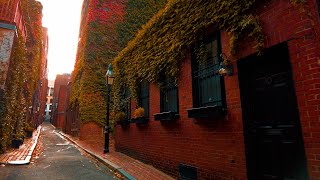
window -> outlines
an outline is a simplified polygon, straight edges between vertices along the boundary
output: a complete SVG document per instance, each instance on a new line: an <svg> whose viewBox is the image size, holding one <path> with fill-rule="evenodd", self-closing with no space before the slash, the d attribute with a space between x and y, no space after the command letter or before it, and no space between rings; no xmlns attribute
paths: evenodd
<svg viewBox="0 0 320 180"><path fill-rule="evenodd" d="M193 102L194 108L212 106L225 106L224 82L223 77L218 74L218 72L221 60L220 59L221 50L220 39L220 35L218 32L216 35L210 36L199 41L192 49L192 68L193 98Z"/></svg>
<svg viewBox="0 0 320 180"><path fill-rule="evenodd" d="M149 117L149 82L145 81L142 81L140 85L139 95L138 102L140 107L144 108L145 113L145 117Z"/></svg>
<svg viewBox="0 0 320 180"><path fill-rule="evenodd" d="M178 89L176 85L171 81L167 80L164 84L160 89L160 112L173 112L178 113Z"/></svg>

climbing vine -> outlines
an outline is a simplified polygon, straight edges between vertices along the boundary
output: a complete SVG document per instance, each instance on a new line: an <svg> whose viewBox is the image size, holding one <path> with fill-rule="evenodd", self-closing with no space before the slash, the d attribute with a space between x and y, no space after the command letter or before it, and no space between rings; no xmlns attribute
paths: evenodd
<svg viewBox="0 0 320 180"><path fill-rule="evenodd" d="M156 13L164 6L167 1L168 0L156 0L158 1L152 0L128 0L128 2L126 6L125 11L124 21L120 22L117 26L117 31L121 49L122 49L126 46L129 41L133 39L136 33L141 27L143 25Z"/></svg>
<svg viewBox="0 0 320 180"><path fill-rule="evenodd" d="M0 149L5 150L7 146L11 144L11 139L23 139L24 135L24 127L25 119L23 118L24 108L26 107L26 103L24 94L24 82L27 70L26 68L27 62L25 55L25 46L20 32L18 39L14 42L12 50L12 56L10 62L7 79L6 80L6 86L3 99L3 103L4 109L1 113L0 117L1 141Z"/></svg>
<svg viewBox="0 0 320 180"><path fill-rule="evenodd" d="M104 78L108 65L120 50L116 29L117 24L123 20L125 3L126 5L126 0L116 1L118 2L110 1L91 0L89 1L85 1L83 9L87 9L87 14L82 15L82 23L80 39L78 46L77 58L72 78L72 83L71 106L79 105L80 120L82 124L91 121L97 122L99 125L104 125L106 101L105 100L106 95L105 76Z"/></svg>
<svg viewBox="0 0 320 180"><path fill-rule="evenodd" d="M14 39L10 61L8 70L5 81L4 95L1 101L0 124L0 152L5 151L10 144L12 139L16 139L20 140L25 138L24 130L26 125L26 118L28 107L31 105L32 97L36 87L36 82L38 82L40 74L41 53L42 41L41 43L42 33L42 7L41 3L35 0L28 0L24 1L21 1L21 5L27 31L26 40L25 39L20 31L18 31L18 35Z"/></svg>
<svg viewBox="0 0 320 180"><path fill-rule="evenodd" d="M186 49L196 42L202 34L203 31L209 27L218 30L224 31L230 34L230 54L235 54L240 40L246 36L252 37L256 42L255 47L258 51L262 49L264 44L264 36L259 21L259 17L254 14L254 8L258 1L254 0L245 0L241 1L235 0L200 0L196 1L174 0L168 0L168 3L144 25L137 33L135 37L118 55L114 60L117 87L128 86L135 97L138 83L145 79L154 83L161 84L160 71L166 76L171 79L177 80L179 73L179 65L185 55ZM290 0L294 3L302 3L304 0ZM121 99L119 93L115 92L115 99Z"/></svg>
<svg viewBox="0 0 320 180"><path fill-rule="evenodd" d="M104 126L106 109L106 94L105 75L109 63L115 58L122 48L126 46L127 42L133 38L136 31L154 15L164 4L166 0L161 0L157 1L153 0L132 0L110 1L88 0L83 3L83 13L80 34L80 41L78 45L78 50L76 63L72 79L73 83L72 87L71 106L75 106L78 102L79 106L80 119L82 123L93 121Z"/></svg>

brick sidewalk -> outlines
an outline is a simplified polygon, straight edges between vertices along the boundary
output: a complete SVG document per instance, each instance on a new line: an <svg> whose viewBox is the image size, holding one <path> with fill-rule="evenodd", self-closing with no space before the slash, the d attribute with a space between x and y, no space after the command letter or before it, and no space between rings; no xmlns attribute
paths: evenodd
<svg viewBox="0 0 320 180"><path fill-rule="evenodd" d="M40 131L40 126L39 129L33 132L33 134L32 138L28 138L24 140L24 143L18 148L20 149L9 149L6 153L2 154L0 154L0 164L8 164L15 165L28 164L30 161L31 155L36 145Z"/></svg>
<svg viewBox="0 0 320 180"><path fill-rule="evenodd" d="M152 166L143 163L124 154L115 151L113 144L111 142L110 148L110 152L106 154L103 153L103 147L102 145L98 146L96 145L94 146L89 144L84 141L80 141L79 139L61 132L59 133L74 142L79 146L84 149L89 151L89 153L93 153L96 157L105 159L106 160L119 168L115 168L117 169L121 169L133 177L140 180L145 180L143 179L150 180L148 179L157 180L169 180L173 179L173 178L166 174L158 170Z"/></svg>

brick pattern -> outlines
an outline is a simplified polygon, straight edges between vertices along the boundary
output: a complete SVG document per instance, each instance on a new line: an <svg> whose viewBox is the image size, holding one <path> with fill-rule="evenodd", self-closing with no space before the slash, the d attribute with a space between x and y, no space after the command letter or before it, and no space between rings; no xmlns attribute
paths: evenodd
<svg viewBox="0 0 320 180"><path fill-rule="evenodd" d="M10 149L6 152L2 154L0 154L0 164L6 164L10 161L14 161L25 160L29 152L29 151L35 140L34 136L35 137L37 135L38 131L34 131L33 134L33 138L29 138L25 139L23 144L17 149Z"/></svg>
<svg viewBox="0 0 320 180"><path fill-rule="evenodd" d="M98 145L89 141L85 140L81 140L78 138L67 135L68 137L74 141L79 145L84 148L94 153L94 154L104 158L107 160L120 167L125 171L137 179L141 179L141 180L145 179L160 180L168 180L173 179L173 178L149 165L132 158L124 154L117 152L115 152L114 144L114 140L111 136L110 139L110 143L109 148L110 152L105 154L103 152L103 144Z"/></svg>
<svg viewBox="0 0 320 180"><path fill-rule="evenodd" d="M65 119L65 124L64 129L63 129L65 133L70 134L73 136L78 136L79 134L80 127L79 112L79 106L78 104L71 106L69 106L70 102L71 84L71 81L67 86L66 95L66 100Z"/></svg>
<svg viewBox="0 0 320 180"><path fill-rule="evenodd" d="M238 55L232 58L234 69L234 76L225 77L225 83L228 111L226 118L202 122L187 118L187 109L192 108L192 90L190 53L187 51L187 56L181 65L181 73L179 79L179 106L180 118L177 122L167 123L154 122L153 114L160 112L160 97L158 88L154 85L150 85L150 122L145 125L132 124L128 127L116 126L115 138L117 150L147 163L151 163L156 167L173 176L178 178L178 164L183 163L198 167L198 178L203 179L247 179L246 174L245 149L243 133L242 114L239 85L237 73L237 60L245 57L255 52L252 48L255 42L248 37L245 41L241 42ZM257 12L260 16L260 22L266 37L265 42L265 48L287 41L288 45L300 115L300 119L304 138L309 173L310 179L319 179L320 175L320 61L320 48L318 12L314 0L308 0L303 12L300 6L294 6L287 0L271 0L257 6ZM229 35L222 31L222 44L224 53L228 55L229 47Z"/></svg>
<svg viewBox="0 0 320 180"><path fill-rule="evenodd" d="M21 5L19 0L12 0L7 2L1 1L0 2L0 20L7 23L14 24L16 25L18 29L22 32L22 36L23 36L25 40L26 36L26 30L24 22L24 18L22 14L22 10Z"/></svg>
<svg viewBox="0 0 320 180"><path fill-rule="evenodd" d="M67 90L66 85L61 85L60 88L58 97L58 101L57 114L57 128L62 130L65 129L65 117L66 101L67 96L66 98L67 93L66 90Z"/></svg>
<svg viewBox="0 0 320 180"><path fill-rule="evenodd" d="M52 124L57 127L58 125L58 110L56 106L57 103L59 106L60 101L59 96L60 91L60 87L63 85L66 86L70 80L70 75L66 74L61 74L63 75L57 75L54 84L53 100L52 107ZM64 95L64 99L61 99L61 100L63 104L66 100Z"/></svg>
<svg viewBox="0 0 320 180"><path fill-rule="evenodd" d="M95 144L100 147L100 146L104 144L104 127L99 126L97 123L93 122L87 122L89 123L81 124L80 126L79 139L82 141L86 141L92 144Z"/></svg>

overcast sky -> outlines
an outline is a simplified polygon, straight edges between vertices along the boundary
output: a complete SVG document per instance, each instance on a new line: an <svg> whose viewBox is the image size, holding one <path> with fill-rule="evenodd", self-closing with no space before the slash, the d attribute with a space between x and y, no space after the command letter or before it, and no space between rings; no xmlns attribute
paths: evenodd
<svg viewBox="0 0 320 180"><path fill-rule="evenodd" d="M71 73L74 67L78 40L78 36L80 20L81 10L83 0L39 0L43 5L43 26L48 28L49 38L48 70L48 77L50 81L56 78L56 74Z"/></svg>

